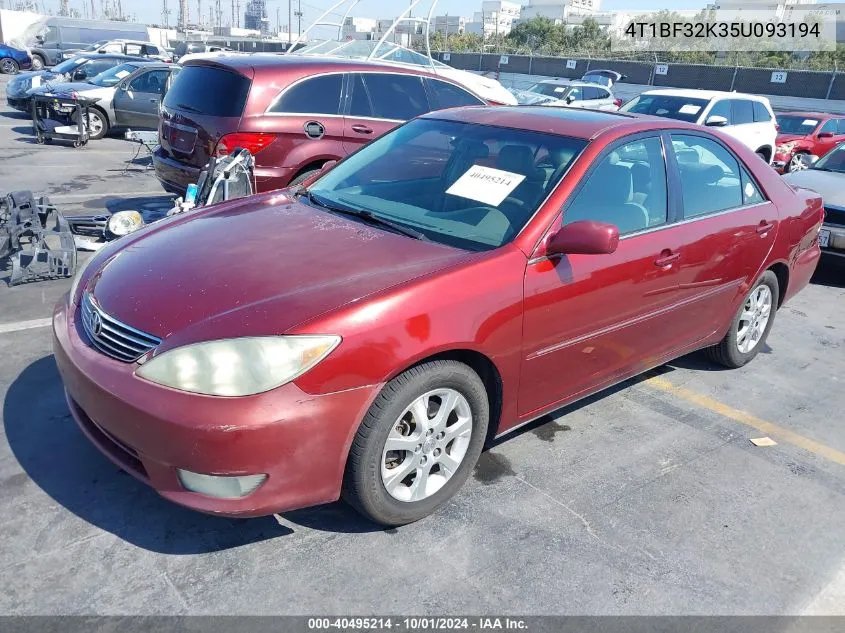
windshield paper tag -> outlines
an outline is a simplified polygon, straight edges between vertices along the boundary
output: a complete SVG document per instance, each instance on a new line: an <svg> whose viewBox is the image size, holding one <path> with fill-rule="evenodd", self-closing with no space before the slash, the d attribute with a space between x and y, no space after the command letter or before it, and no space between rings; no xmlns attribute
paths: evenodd
<svg viewBox="0 0 845 633"><path fill-rule="evenodd" d="M115 74L117 78L121 79L131 74L129 71L123 70Z"/></svg>
<svg viewBox="0 0 845 633"><path fill-rule="evenodd" d="M679 112L683 114L696 115L700 110L702 107L694 104L685 104L680 108Z"/></svg>
<svg viewBox="0 0 845 633"><path fill-rule="evenodd" d="M449 194L474 200L497 207L524 180L526 176L479 165L473 165L445 192Z"/></svg>
<svg viewBox="0 0 845 633"><path fill-rule="evenodd" d="M41 77L39 76L34 76L32 79L31 83L31 87L34 88L39 87L41 84Z"/></svg>
<svg viewBox="0 0 845 633"><path fill-rule="evenodd" d="M802 125L807 126L813 126L817 125L819 121L814 119L805 119L802 123Z"/></svg>

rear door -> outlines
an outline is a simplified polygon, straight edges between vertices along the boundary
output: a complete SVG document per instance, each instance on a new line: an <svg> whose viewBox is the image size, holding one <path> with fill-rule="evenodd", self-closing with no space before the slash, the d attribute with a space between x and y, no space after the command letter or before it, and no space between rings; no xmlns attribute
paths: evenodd
<svg viewBox="0 0 845 633"><path fill-rule="evenodd" d="M407 120L432 110L422 77L417 75L382 72L372 73L350 73L343 136L344 150L349 153L377 138Z"/></svg>
<svg viewBox="0 0 845 633"><path fill-rule="evenodd" d="M155 129L158 125L161 99L166 89L170 72L166 69L156 69L152 70L143 70L137 75L126 82L126 89L118 88L115 95L113 103L117 125L140 128Z"/></svg>
<svg viewBox="0 0 845 633"><path fill-rule="evenodd" d="M731 119L729 125L721 129L753 150L757 150L760 146L764 144L761 138L759 126L755 125L754 121L753 102L746 99L730 99L729 102L731 106Z"/></svg>
<svg viewBox="0 0 845 633"><path fill-rule="evenodd" d="M671 134L671 146L677 167L676 176L682 204L682 217L686 243L679 263L679 279L680 299L696 309L688 320L696 338L706 337L728 323L735 309L735 301L749 289L773 245L779 221L776 205L766 199L747 167L724 145L711 136L686 132Z"/></svg>
<svg viewBox="0 0 845 633"><path fill-rule="evenodd" d="M251 86L252 70L248 70L248 76L222 66L194 64L183 67L164 99L159 130L159 141L163 152L172 159L200 168L207 163L221 137L225 134L237 131Z"/></svg>

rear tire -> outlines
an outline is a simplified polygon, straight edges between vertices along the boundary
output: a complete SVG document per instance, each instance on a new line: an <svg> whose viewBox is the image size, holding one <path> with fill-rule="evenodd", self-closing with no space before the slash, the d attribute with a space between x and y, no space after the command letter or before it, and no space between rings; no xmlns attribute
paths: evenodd
<svg viewBox="0 0 845 633"><path fill-rule="evenodd" d="M19 71L19 65L14 59L8 58L0 59L0 73L5 74L17 74Z"/></svg>
<svg viewBox="0 0 845 633"><path fill-rule="evenodd" d="M407 370L386 384L365 416L352 444L346 466L342 496L344 500L372 521L389 526L398 526L416 521L430 514L449 500L465 482L475 465L485 442L489 417L489 404L485 387L478 375L465 364L450 360L439 360L425 363ZM388 440L401 448L387 449Z"/></svg>
<svg viewBox="0 0 845 633"><path fill-rule="evenodd" d="M763 347L773 324L778 305L779 287L777 276L771 270L767 270L758 280L746 296L733 319L727 333L720 343L705 350L711 361L732 369L739 368L751 361ZM760 321L765 316L765 322Z"/></svg>
<svg viewBox="0 0 845 633"><path fill-rule="evenodd" d="M34 54L32 57L31 71L38 71L43 70L46 64L44 58L38 54Z"/></svg>

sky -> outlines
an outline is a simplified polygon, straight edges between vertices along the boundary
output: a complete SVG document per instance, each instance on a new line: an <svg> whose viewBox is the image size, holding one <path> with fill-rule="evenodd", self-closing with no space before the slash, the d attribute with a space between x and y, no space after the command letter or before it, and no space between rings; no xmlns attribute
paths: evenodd
<svg viewBox="0 0 845 633"><path fill-rule="evenodd" d="M601 10L640 9L698 9L707 4L707 0L602 0ZM406 0L362 0L353 11L352 15L381 18L395 17L407 4ZM134 13L136 20L147 23L162 23L162 0L120 0L125 13ZM481 0L438 0L435 15L441 15L446 13L472 18L473 13L480 10ZM333 0L301 0L303 16L303 28L315 19L321 12L333 4ZM283 26L287 23L288 0L266 0L272 26L276 26L277 7ZM167 0L170 13L170 25L175 24L178 11L178 0ZM224 23L228 23L231 16L232 0L221 0ZM60 0L35 0L49 11L57 13ZM83 1L90 7L91 0L69 0L71 8L82 11ZM191 19L196 20L197 0L189 0ZM207 16L209 4L216 0L201 0L203 12ZM424 0L419 4L425 14L428 10L429 0ZM248 0L234 0L241 4L241 16ZM102 0L95 0L99 12ZM300 0L293 0L294 12ZM522 4L528 4L528 0L523 0Z"/></svg>

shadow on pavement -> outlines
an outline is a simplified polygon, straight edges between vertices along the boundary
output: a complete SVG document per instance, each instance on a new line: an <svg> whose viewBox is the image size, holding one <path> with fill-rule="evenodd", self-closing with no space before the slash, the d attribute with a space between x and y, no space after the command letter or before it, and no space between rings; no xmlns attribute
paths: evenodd
<svg viewBox="0 0 845 633"><path fill-rule="evenodd" d="M810 283L817 285L823 285L838 288L845 288L845 258L841 258L836 256L823 254L823 255L813 276Z"/></svg>
<svg viewBox="0 0 845 633"><path fill-rule="evenodd" d="M24 369L9 387L3 406L3 415L6 438L15 457L25 472L43 491L68 510L91 524L141 548L155 552L179 555L213 552L242 546L290 534L292 530L279 524L273 517L250 519L230 519L206 515L182 508L161 498L151 489L117 468L91 444L78 428L69 414L54 357L50 355L37 360ZM320 519L325 510L313 510L312 524L331 523L335 519Z"/></svg>

